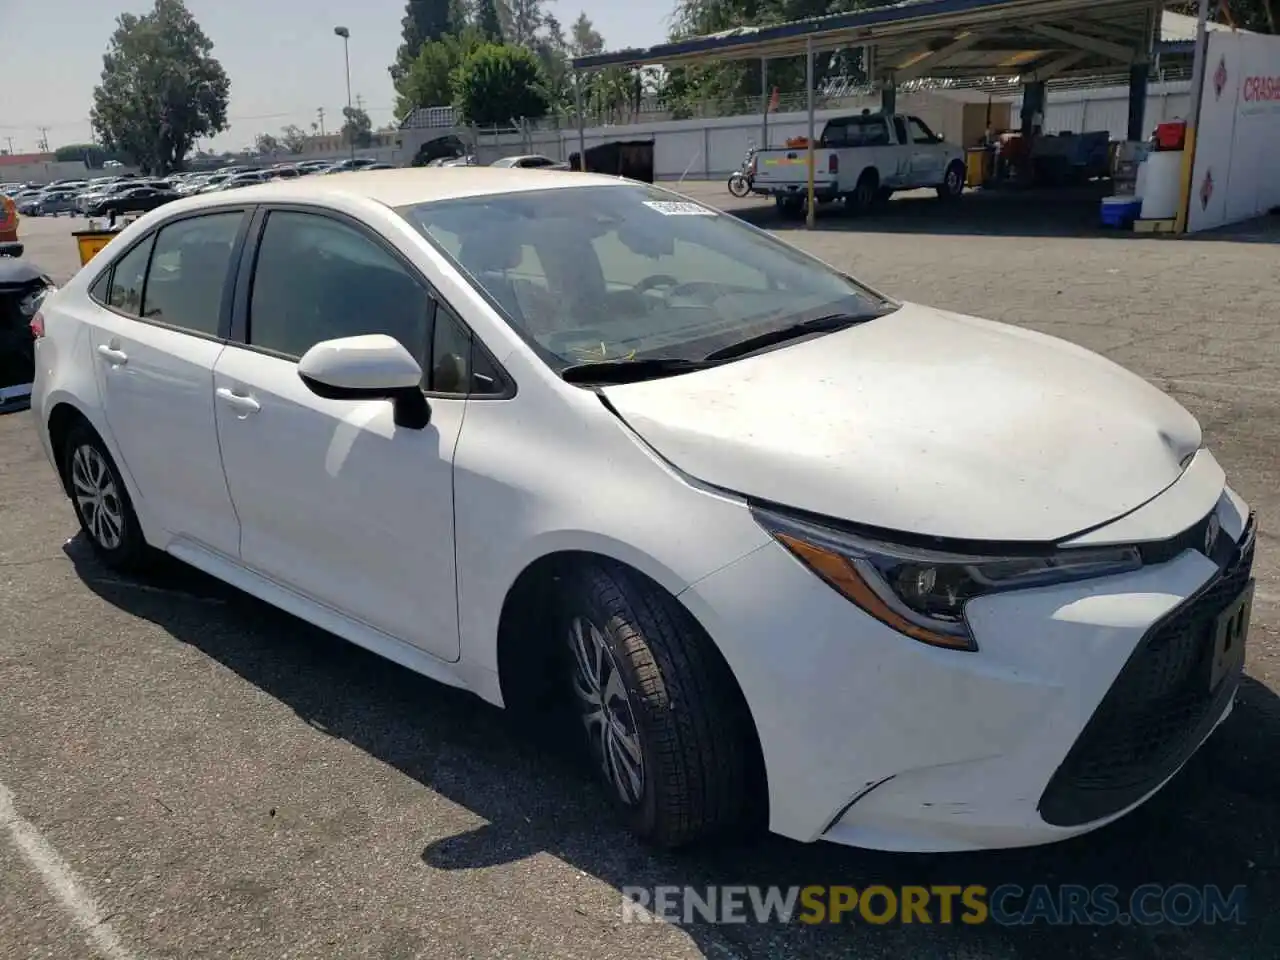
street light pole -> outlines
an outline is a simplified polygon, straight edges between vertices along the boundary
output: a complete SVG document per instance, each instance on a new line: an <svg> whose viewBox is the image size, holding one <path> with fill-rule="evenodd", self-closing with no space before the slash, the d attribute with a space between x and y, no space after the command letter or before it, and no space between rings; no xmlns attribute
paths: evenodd
<svg viewBox="0 0 1280 960"><path fill-rule="evenodd" d="M348 106L347 115L347 124L344 124L344 129L353 122L352 99L350 73L349 46L350 30L344 26L336 26L333 33L344 40L344 55L346 70L346 81ZM349 136L350 150L350 156L354 161L355 155L355 147L354 136Z"/></svg>

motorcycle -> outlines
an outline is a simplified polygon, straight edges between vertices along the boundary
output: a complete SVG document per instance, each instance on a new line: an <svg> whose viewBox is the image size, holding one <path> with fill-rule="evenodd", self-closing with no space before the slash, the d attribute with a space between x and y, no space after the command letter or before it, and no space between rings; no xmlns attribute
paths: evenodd
<svg viewBox="0 0 1280 960"><path fill-rule="evenodd" d="M749 149L739 170L734 172L728 179L728 190L736 198L746 197L751 191L753 187L756 165L756 149Z"/></svg>

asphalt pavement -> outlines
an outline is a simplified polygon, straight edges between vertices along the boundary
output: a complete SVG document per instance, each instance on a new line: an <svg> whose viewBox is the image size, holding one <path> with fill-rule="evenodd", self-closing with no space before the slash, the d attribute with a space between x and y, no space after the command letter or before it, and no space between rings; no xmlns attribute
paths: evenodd
<svg viewBox="0 0 1280 960"><path fill-rule="evenodd" d="M29 412L0 417L0 957L221 958L686 958L878 958L1242 960L1280 954L1280 551L1280 460L1280 228L1266 221L1223 235L1182 241L1101 233L1074 205L967 197L951 210L931 198L905 197L869 219L824 216L813 233L781 222L757 201L733 201L719 184L688 184L688 193L724 205L895 296L1043 330L1099 351L1166 388L1197 415L1233 484L1257 509L1262 530L1247 678L1234 714L1176 780L1140 811L1086 838L1033 850L957 856L899 856L763 838L751 843L674 855L652 853L619 830L573 755L531 735L472 697L431 683L173 563L143 581L121 580L94 562L38 445ZM1126 891L1146 882L1248 887L1245 924L1096 927L706 925L624 924L619 890L626 886L738 884L1112 884ZM62 280L77 267L71 219L22 221L28 257Z"/></svg>

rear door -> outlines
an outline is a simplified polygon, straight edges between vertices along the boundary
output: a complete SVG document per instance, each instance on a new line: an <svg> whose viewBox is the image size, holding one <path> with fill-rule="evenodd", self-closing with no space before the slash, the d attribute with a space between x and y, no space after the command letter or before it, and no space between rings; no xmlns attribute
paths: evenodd
<svg viewBox="0 0 1280 960"><path fill-rule="evenodd" d="M189 539L234 559L238 550L238 523L223 474L214 416L213 369L229 328L230 278L247 223L246 210L229 210L176 219L148 235L116 261L108 283L93 286L102 301L88 308L96 375L108 426L150 516L172 537Z"/></svg>

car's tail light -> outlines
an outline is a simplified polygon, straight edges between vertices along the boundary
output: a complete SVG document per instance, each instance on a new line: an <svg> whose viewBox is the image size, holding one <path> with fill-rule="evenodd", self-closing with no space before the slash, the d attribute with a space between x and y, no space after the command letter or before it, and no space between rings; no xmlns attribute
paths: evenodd
<svg viewBox="0 0 1280 960"><path fill-rule="evenodd" d="M837 175L839 171L839 158L837 154L831 152L828 159L828 173L831 175Z"/></svg>
<svg viewBox="0 0 1280 960"><path fill-rule="evenodd" d="M34 339L39 339L44 337L45 333L45 328L43 314L38 311L31 320L29 326Z"/></svg>

